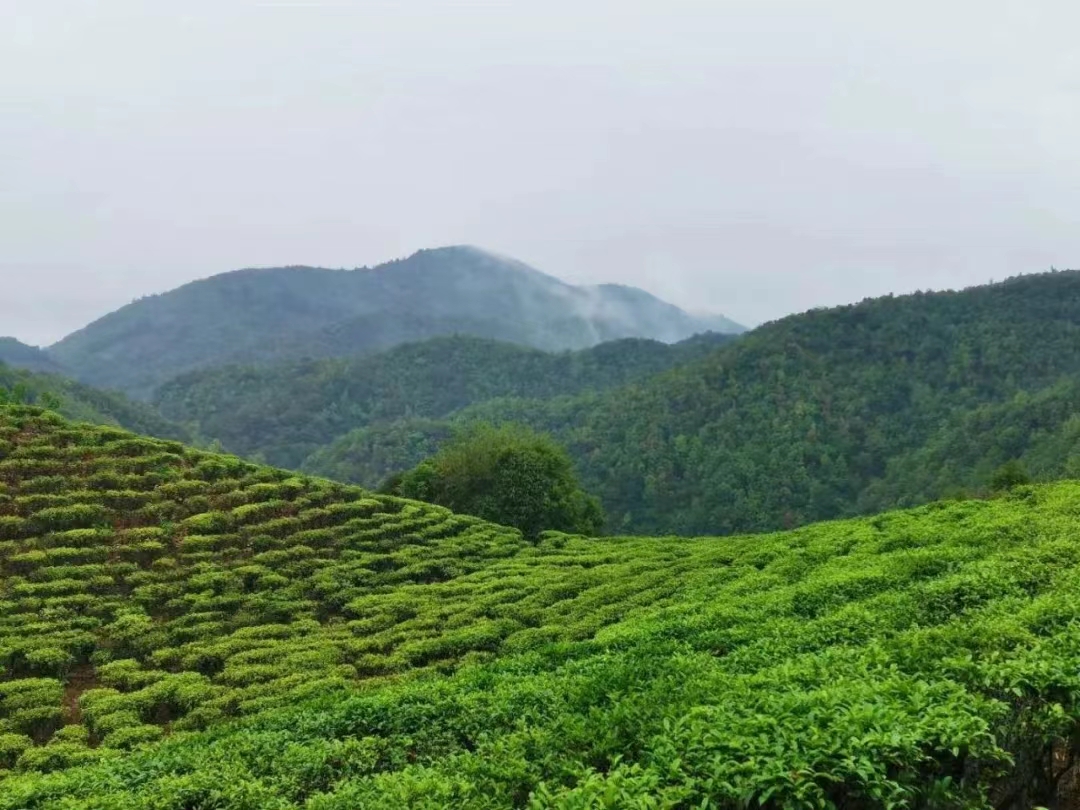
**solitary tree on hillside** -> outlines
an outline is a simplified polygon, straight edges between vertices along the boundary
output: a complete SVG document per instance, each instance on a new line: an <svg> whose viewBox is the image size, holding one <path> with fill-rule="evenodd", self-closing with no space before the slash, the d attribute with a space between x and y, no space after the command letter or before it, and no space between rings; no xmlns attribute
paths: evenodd
<svg viewBox="0 0 1080 810"><path fill-rule="evenodd" d="M581 490L568 453L550 437L516 425L497 427L485 425L473 429L447 444L435 455L407 472L391 477L383 487L384 491L410 498L441 504L455 511L518 528L529 538L536 538L543 530L556 530L589 535L597 534L603 526L604 516L598 499Z"/></svg>
<svg viewBox="0 0 1080 810"><path fill-rule="evenodd" d="M991 489L996 492L1009 490L1016 486L1030 483L1030 476L1022 463L1015 459L1004 463L994 472L991 481Z"/></svg>

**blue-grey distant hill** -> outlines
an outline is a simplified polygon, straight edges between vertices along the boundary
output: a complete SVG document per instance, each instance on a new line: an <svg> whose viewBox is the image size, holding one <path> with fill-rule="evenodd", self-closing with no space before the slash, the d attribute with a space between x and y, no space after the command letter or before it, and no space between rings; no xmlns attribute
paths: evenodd
<svg viewBox="0 0 1080 810"><path fill-rule="evenodd" d="M65 369L46 352L42 349L25 344L12 337L0 337L0 362L12 368L25 369L30 371L57 374L65 373Z"/></svg>
<svg viewBox="0 0 1080 810"><path fill-rule="evenodd" d="M696 317L641 290L617 285L573 286L516 261L464 246L419 251L408 258L350 271L307 267L251 269L222 274L131 303L63 339L48 350L50 357L85 382L146 398L161 384L184 372L227 364L357 355L440 335L463 334L501 340L548 350L577 349L620 338L643 337L672 343L703 331L741 332L743 327L726 319Z"/></svg>

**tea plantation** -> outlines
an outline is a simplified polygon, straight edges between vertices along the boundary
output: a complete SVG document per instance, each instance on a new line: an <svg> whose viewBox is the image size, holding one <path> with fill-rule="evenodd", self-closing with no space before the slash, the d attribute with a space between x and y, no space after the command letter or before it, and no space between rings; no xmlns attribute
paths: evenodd
<svg viewBox="0 0 1080 810"><path fill-rule="evenodd" d="M775 534L729 538L577 538L549 533L529 544L516 532L433 507L259 466L110 428L73 424L37 408L4 407L0 416L0 808L344 810L355 808L1073 808L1080 687L1080 483L1021 488L998 500L948 503Z"/></svg>

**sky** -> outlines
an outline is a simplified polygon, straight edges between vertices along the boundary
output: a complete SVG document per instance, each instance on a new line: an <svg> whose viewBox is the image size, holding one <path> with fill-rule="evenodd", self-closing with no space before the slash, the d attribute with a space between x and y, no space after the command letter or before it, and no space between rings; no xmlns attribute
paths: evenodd
<svg viewBox="0 0 1080 810"><path fill-rule="evenodd" d="M1070 0L906 0L542 0L443 3L437 0L269 1L0 0L0 294L0 332L43 346L133 299L233 268L297 264L348 267L376 264L427 247L467 243L510 255L574 283L618 282L637 285L691 310L722 312L745 324L891 292L961 287L1050 268L1080 267L1080 50L1074 46L1080 6Z"/></svg>

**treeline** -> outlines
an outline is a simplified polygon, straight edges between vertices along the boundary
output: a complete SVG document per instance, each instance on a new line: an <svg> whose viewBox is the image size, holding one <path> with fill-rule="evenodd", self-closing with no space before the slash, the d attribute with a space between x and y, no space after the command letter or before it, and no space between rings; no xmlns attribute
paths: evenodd
<svg viewBox="0 0 1080 810"><path fill-rule="evenodd" d="M470 425L517 423L551 434L569 450L584 489L601 497L609 532L701 534L769 530L954 496L983 494L1000 466L1015 460L1036 481L1080 472L1074 451L1080 427L1073 415L1080 400L1080 273L1063 272L1028 276L969 290L883 298L790 316L735 339L710 334L672 345L642 340L615 341L582 351L553 354L497 341L458 336L405 345L377 355L203 371L182 376L160 389L155 402L167 421L182 423L193 436L249 458L371 487L435 454L446 441ZM161 432L120 421L142 432Z"/></svg>

